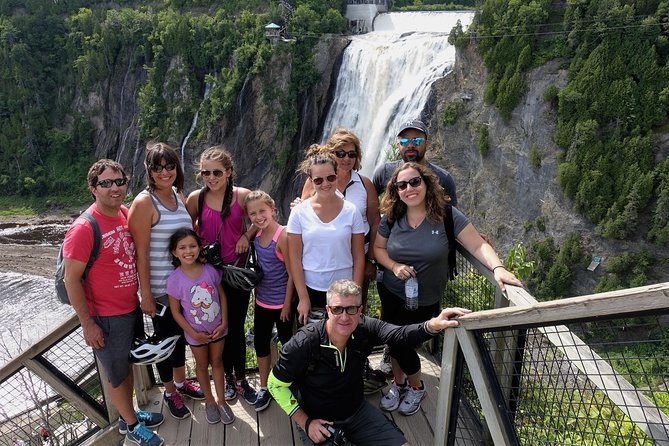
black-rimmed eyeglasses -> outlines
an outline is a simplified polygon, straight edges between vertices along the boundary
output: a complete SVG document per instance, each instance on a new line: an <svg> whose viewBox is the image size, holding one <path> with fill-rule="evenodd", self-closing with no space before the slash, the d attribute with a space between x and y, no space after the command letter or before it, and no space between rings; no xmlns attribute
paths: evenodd
<svg viewBox="0 0 669 446"><path fill-rule="evenodd" d="M397 181L395 184L396 188L401 191L406 190L408 185L409 185L414 188L419 187L422 182L422 177L418 176L417 176L405 181Z"/></svg>
<svg viewBox="0 0 669 446"><path fill-rule="evenodd" d="M337 150L335 151L334 152L335 156L340 159L344 158L347 156L352 159L357 158L357 153L355 150L349 151L348 152L343 150Z"/></svg>
<svg viewBox="0 0 669 446"><path fill-rule="evenodd" d="M159 173L163 171L163 170L172 171L176 168L176 164L174 163L167 163L164 165L156 164L151 166L151 170L156 173Z"/></svg>
<svg viewBox="0 0 669 446"><path fill-rule="evenodd" d="M334 314L339 315L343 314L344 310L348 315L355 315L359 312L362 305L356 305L354 306L329 306L330 311Z"/></svg>
<svg viewBox="0 0 669 446"><path fill-rule="evenodd" d="M98 186L102 188L111 188L114 183L117 187L121 187L127 184L128 180L128 179L124 177L125 178L109 179L101 180L97 181L96 186Z"/></svg>

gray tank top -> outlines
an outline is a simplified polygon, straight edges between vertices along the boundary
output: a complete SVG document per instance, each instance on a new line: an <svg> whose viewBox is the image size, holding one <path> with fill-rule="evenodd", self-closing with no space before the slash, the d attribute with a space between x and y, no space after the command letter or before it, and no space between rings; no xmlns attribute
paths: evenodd
<svg viewBox="0 0 669 446"><path fill-rule="evenodd" d="M178 229L183 228L188 228L192 229L192 220L184 204L175 191L174 192L177 204L176 210L170 210L154 195L147 191L142 191L150 196L158 213L158 221L151 228L149 251L150 269L150 284L152 293L155 298L159 298L162 303L166 304L166 282L168 277L174 269L174 267L171 262L172 258L168 248L171 235Z"/></svg>

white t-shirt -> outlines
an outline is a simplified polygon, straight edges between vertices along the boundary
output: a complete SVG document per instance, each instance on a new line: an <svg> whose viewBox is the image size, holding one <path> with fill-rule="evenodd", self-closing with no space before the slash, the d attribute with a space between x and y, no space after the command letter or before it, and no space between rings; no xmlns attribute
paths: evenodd
<svg viewBox="0 0 669 446"><path fill-rule="evenodd" d="M292 234L301 234L303 244L302 261L306 285L314 290L325 291L334 280L345 279L353 280L353 258L351 244L352 234L365 234L364 225L359 212L352 203L345 201L342 210L330 223L323 223L314 211L310 200L306 200L293 208L287 223L287 233Z"/></svg>

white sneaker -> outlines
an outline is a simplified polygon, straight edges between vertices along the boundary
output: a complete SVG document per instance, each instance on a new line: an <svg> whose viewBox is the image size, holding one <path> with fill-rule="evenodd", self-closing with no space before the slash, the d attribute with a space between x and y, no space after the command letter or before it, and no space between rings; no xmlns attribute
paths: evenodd
<svg viewBox="0 0 669 446"><path fill-rule="evenodd" d="M412 386L407 386L407 390L401 403L399 409L399 413L406 416L412 415L416 413L420 408L421 401L425 398L426 394L426 390L423 381L421 381L421 388L416 388Z"/></svg>
<svg viewBox="0 0 669 446"><path fill-rule="evenodd" d="M400 406L400 401L402 397L406 391L407 385L399 386L393 381L389 387L387 392L381 399L380 404L380 408L385 411L390 412L395 410Z"/></svg>

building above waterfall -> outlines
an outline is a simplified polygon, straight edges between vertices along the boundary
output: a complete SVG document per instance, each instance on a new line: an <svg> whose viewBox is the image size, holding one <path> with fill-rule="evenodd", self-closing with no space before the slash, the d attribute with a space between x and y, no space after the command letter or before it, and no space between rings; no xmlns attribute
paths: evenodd
<svg viewBox="0 0 669 446"><path fill-rule="evenodd" d="M388 7L387 0L348 0L345 16L348 20L349 26L349 30L354 33L359 34L365 33L373 31L373 23L375 18L378 14L388 12Z"/></svg>

